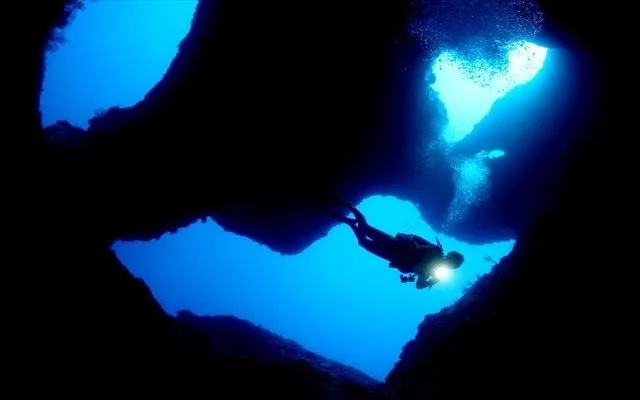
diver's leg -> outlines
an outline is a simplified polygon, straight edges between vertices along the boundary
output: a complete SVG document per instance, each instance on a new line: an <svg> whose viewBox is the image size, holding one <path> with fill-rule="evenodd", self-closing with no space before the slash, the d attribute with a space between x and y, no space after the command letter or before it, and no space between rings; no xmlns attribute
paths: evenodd
<svg viewBox="0 0 640 400"><path fill-rule="evenodd" d="M382 240L386 242L395 240L393 236L386 233L380 230L369 225L367 221L365 216L355 207L350 204L345 202L343 204L354 216L359 228L361 229L366 236L375 241ZM337 214L336 217L339 220L346 223L350 223L355 220L351 218Z"/></svg>
<svg viewBox="0 0 640 400"><path fill-rule="evenodd" d="M329 210L329 213L337 220L348 225L353 230L359 241L363 240L366 235L366 231L369 227L365 218L363 214L358 210L354 207L348 203L344 203L340 202L354 215L355 218L348 217L334 210Z"/></svg>
<svg viewBox="0 0 640 400"><path fill-rule="evenodd" d="M370 227L363 213L359 211L356 207L347 202L340 202L343 206L351 212L355 218L355 219L362 229L370 228ZM348 217L343 217L346 218Z"/></svg>
<svg viewBox="0 0 640 400"><path fill-rule="evenodd" d="M393 240L393 237L366 224L366 221L362 222L362 220L342 216L339 220L349 226L354 233L360 245L367 250L377 255L380 247L388 247L381 243L390 239Z"/></svg>
<svg viewBox="0 0 640 400"><path fill-rule="evenodd" d="M358 240L359 245L371 253L386 260L391 261L395 259L396 247L396 241L394 237L380 230L370 226L367 222L365 217L360 211L350 204L345 202L340 203L353 214L355 218L350 218L338 213L332 213L336 219L349 225Z"/></svg>
<svg viewBox="0 0 640 400"><path fill-rule="evenodd" d="M364 215L356 208L352 206L346 208L350 209L349 210L354 216L358 223L364 225L368 225L368 224Z"/></svg>
<svg viewBox="0 0 640 400"><path fill-rule="evenodd" d="M360 246L369 252L375 255L392 263L396 257L395 252L395 248L389 246L373 240L365 236L358 237L358 242ZM393 268L398 268L394 266L390 266Z"/></svg>
<svg viewBox="0 0 640 400"><path fill-rule="evenodd" d="M348 217L334 210L327 210L327 211L331 216L333 218L340 222L346 223L348 224L352 222L357 222L357 220L353 218Z"/></svg>
<svg viewBox="0 0 640 400"><path fill-rule="evenodd" d="M337 212L331 212L332 217L338 221L344 223L350 227L354 233L359 242L363 240L366 236L361 228L359 223L356 219L345 216Z"/></svg>
<svg viewBox="0 0 640 400"><path fill-rule="evenodd" d="M397 264L398 254L398 249L397 242L394 237L367 224L358 223L357 226L352 226L361 247L362 247L371 253L390 262L390 267L402 270Z"/></svg>
<svg viewBox="0 0 640 400"><path fill-rule="evenodd" d="M366 224L359 227L364 231L364 234L372 240L378 242L383 242L388 245L397 243L395 237L385 232Z"/></svg>
<svg viewBox="0 0 640 400"><path fill-rule="evenodd" d="M364 215L354 207L349 208L356 220L343 216L342 221L349 224L355 232L356 227L353 226L353 222L357 222L357 229L360 231L355 234L359 236L362 235L375 242L384 242L379 245L389 245L395 242L395 238L391 235L369 225Z"/></svg>
<svg viewBox="0 0 640 400"><path fill-rule="evenodd" d="M356 220L354 219L345 217L342 221L350 227L357 239L360 245L366 248L367 242L370 242Z"/></svg>

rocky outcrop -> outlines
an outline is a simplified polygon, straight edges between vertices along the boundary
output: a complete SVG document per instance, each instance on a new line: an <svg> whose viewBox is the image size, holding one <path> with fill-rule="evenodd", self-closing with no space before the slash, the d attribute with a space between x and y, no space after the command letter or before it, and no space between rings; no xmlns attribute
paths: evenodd
<svg viewBox="0 0 640 400"><path fill-rule="evenodd" d="M427 153L428 143L436 138L445 120L441 104L434 95L426 96L425 72L434 55L430 47L409 29L418 14L411 2L331 2L283 10L265 2L200 1L191 28L166 74L138 105L124 109L114 108L91 121L86 144L62 157L73 161L62 174L73 188L82 185L97 201L121 192L136 201L112 202L108 210L96 210L93 222L110 239L149 239L209 216L228 229L251 237L282 253L296 253L327 232L333 222L319 210L318 198L338 194L356 201L374 193L392 194L419 204L427 221L436 226L443 225L447 207L453 196L452 168L442 156ZM497 181L490 201L460 224L450 226L451 233L470 242L511 238L538 210L539 198L525 192L512 190L517 176L527 173L532 187L549 183L548 171L558 169L558 157L547 157L550 148L560 148L566 136L560 124L515 126L529 139L529 148L546 158L546 169L540 171L519 161L518 152L495 166ZM443 39L434 34L434 39L453 45L481 27L486 34L507 35L508 29L493 33L497 25L526 24L526 13L514 18L515 11L496 0L489 5L477 3L445 8L450 1L437 1L433 8L445 21L470 19L472 15L489 13L493 22L458 24ZM489 222L484 215L504 215ZM99 220L99 215L109 215L108 220ZM84 181L87 172L94 178ZM505 211L504 204L515 204Z"/></svg>
<svg viewBox="0 0 640 400"><path fill-rule="evenodd" d="M16 366L9 373L17 376L16 385L28 378L40 382L50 382L46 391L53 393L83 394L92 393L115 395L124 391L150 395L177 394L190 398L205 394L223 398L258 397L326 399L375 399L384 397L382 384L354 369L316 355L294 343L247 322L231 317L200 317L184 312L175 318L166 314L143 282L131 275L108 248L77 240L66 244L51 237L48 247L40 246L38 250L46 252L47 257L35 256L57 263L46 268L32 268L33 277L29 285L20 286L26 302L19 307L26 310L35 301L36 310L14 314L12 310L6 315L12 323L7 338L19 344L20 351L10 353L4 361ZM21 389L27 393L39 393L43 388L35 384ZM24 256L30 261L36 257Z"/></svg>
<svg viewBox="0 0 640 400"><path fill-rule="evenodd" d="M626 69L608 56L605 43L617 36L615 30L598 32L599 40L594 40L593 26L613 12L606 7L584 11L583 18L571 19L569 6L549 5L548 16L558 24L553 31L565 33L558 38L578 55L582 49L582 71L592 78L581 82L592 95L577 113L590 110L592 121L586 134L569 139L562 169L554 171L561 178L546 188L550 200L546 211L529 224L511 254L472 287L459 302L437 314L426 317L415 339L405 346L400 360L387 379L387 385L402 399L428 398L436 399L493 397L500 398L555 396L622 396L629 389L620 377L625 375L624 366L615 360L630 344L624 316L628 313L629 295L605 277L610 265L625 265L625 250L629 240L614 233L625 213L635 214L622 187L619 197L611 197L620 180L627 181L630 164L608 129L612 123L626 114L626 107L616 97ZM570 119L564 124L570 129Z"/></svg>
<svg viewBox="0 0 640 400"><path fill-rule="evenodd" d="M350 399L359 398L366 399L383 398L384 392L381 383L354 369L317 355L304 349L299 345L245 321L232 317L198 317L189 312L183 311L178 314L177 319L179 325L202 332L209 341L211 358L216 360L217 369L229 371L228 374L238 374L237 378L230 381L231 387L230 391L236 396L248 390L247 394L262 395L273 393L282 396L328 399ZM241 383L245 376L251 376L252 384L247 386Z"/></svg>
<svg viewBox="0 0 640 400"><path fill-rule="evenodd" d="M403 101L416 94L419 85L400 84L390 87L387 82L423 78L418 45L407 38L408 4L375 3L360 1L345 3L317 3L312 12L301 5L287 10L262 2L200 1L190 31L165 76L136 107L111 110L90 122L89 139L81 148L63 155L69 161L62 175L75 188L80 180L95 202L120 192L131 200L104 205L112 209L97 211L92 223L108 238L147 239L190 223L200 217L211 216L224 227L252 237L283 253L297 253L326 231L333 222L318 209L318 198L339 193L352 198L397 186L399 177L410 176L401 171L413 168L409 133L382 134L390 126L405 120ZM394 111L389 115L381 111L391 104ZM87 171L94 177L88 182L84 178ZM330 20L332 29L324 29Z"/></svg>

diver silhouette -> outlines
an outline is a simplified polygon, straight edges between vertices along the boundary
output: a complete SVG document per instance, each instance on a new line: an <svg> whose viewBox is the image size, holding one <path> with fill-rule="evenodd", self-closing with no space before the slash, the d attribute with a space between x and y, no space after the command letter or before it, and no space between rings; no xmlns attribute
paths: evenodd
<svg viewBox="0 0 640 400"><path fill-rule="evenodd" d="M439 281L434 275L435 269L441 265L453 270L460 267L465 260L461 253L453 251L445 255L441 244L437 238L434 244L419 236L411 234L399 233L393 236L368 224L364 215L355 207L347 202L339 201L340 205L348 210L353 214L354 218L347 217L339 213L333 213L336 219L348 225L353 231L361 247L379 257L389 261L389 267L397 269L401 274L400 279L402 283L416 282L416 289L430 288Z"/></svg>

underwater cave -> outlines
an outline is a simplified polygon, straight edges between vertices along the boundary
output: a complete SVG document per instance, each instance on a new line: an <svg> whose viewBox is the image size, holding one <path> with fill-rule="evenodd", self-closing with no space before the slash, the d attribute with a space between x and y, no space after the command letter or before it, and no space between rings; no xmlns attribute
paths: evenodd
<svg viewBox="0 0 640 400"><path fill-rule="evenodd" d="M139 194L149 187L149 199L167 193L150 188L158 181L186 190L192 183L173 176L172 161L164 163L162 152L173 147L187 153L183 168L198 168L198 180L230 164L218 150L206 152L197 140L136 147L119 154L95 150L115 132L124 138L141 130L151 137L156 126L175 132L202 131L201 135L223 135L231 153L243 154L241 136L249 129L255 150L246 150L250 162L227 167L238 175L261 183L276 175L271 190L268 182L259 192L283 190L287 178L295 183L295 167L268 166L269 160L289 157L284 147L331 150L330 140L344 142L344 152L335 154L336 170L365 183L351 190L345 177L337 185L374 226L393 235L400 232L418 235L464 255L464 265L426 291L400 282L398 271L360 246L350 227L321 213L302 223L308 205L299 210L289 204L304 198L287 195L281 207L264 214L254 203L233 205L233 195L210 210L203 194L192 211L180 213L180 195L166 199L166 222L158 222L144 201L130 200L141 222L117 230L118 218L97 221L116 256L132 275L143 281L166 314L240 318L293 342L309 351L360 371L382 385L386 380L400 398L412 398L416 379L404 365L423 329L440 324L438 318L484 290L495 268L504 277L509 263L505 261L535 217L554 201L552 188L557 169L566 161L566 147L589 125L585 118L566 116L583 98L576 54L540 39L546 16L536 2L523 0L515 2L489 1L482 5L455 0L421 1L390 15L389 32L374 31L375 21L350 29L348 18L337 18L336 26L351 36L339 51L351 52L355 63L317 60L314 51L299 46L314 46L327 55L338 34L306 31L303 22L286 21L309 42L299 45L282 39L283 34L256 13L246 17L223 0L86 1L59 30L60 42L47 49L40 101L41 122L54 146L64 147L73 140L91 150L78 158L99 165L105 160L118 168L111 179L125 199L140 185ZM270 130L299 131L291 122L297 117L324 132L339 123L357 139L340 141L340 133L301 133L295 139L269 138ZM158 156L153 179L125 177L140 151ZM226 17L265 35L240 40ZM221 185L218 193L233 192L235 177L217 177ZM302 190L309 191L325 177L313 172ZM248 45L264 40L268 60ZM298 167L301 172L326 157L307 154L309 164ZM200 60L206 68L218 68L208 76L193 68ZM324 81L316 75L323 71L343 78ZM167 119L147 124L145 115L163 115ZM349 156L360 145L372 154ZM385 15L384 6L372 7L377 19ZM329 121L305 121L305 116L321 119L330 113ZM325 104L319 97L323 93L336 99ZM318 18L332 14L328 5ZM291 78L291 87L277 84ZM344 15L359 15L356 7ZM254 6L263 13L269 6Z"/></svg>
<svg viewBox="0 0 640 400"><path fill-rule="evenodd" d="M437 236L446 248L459 250L465 254L465 267L429 292L420 292L410 285L398 285L397 272L386 267L385 262L361 250L347 227L337 227L300 254L284 256L246 238L227 232L213 221L195 224L151 242L117 242L114 248L120 259L134 275L143 279L166 310L175 316L179 310L188 310L200 315L233 315L250 321L297 342L315 352L357 368L382 381L396 363L403 345L415 336L417 326L424 317L454 303L479 276L490 271L495 262L510 252L516 238L485 244L469 244L437 231L426 223L412 204L390 196L372 196L361 202L359 207L375 226L389 232L410 232L432 240ZM96 113L114 106L128 107L142 100L148 90L160 80L188 30L198 1L154 1L124 2L104 0L87 4L64 31L65 42L48 54L41 108L45 126L64 119L84 128ZM447 220L462 219L475 203L486 199L491 181L491 169L508 168L509 160L496 160L506 154L500 149L485 149L467 158L455 152L455 144L474 132L474 128L489 114L496 101L508 102L508 93L518 85L545 85L535 79L547 60L547 49L529 42L516 40L504 46L506 65L496 65L485 59L464 59L442 48L430 66L435 82L424 85L424 96L436 94L446 110L447 124L438 137L447 147L442 151L450 158L454 172L455 192L448 209ZM517 113L528 105L519 103ZM532 102L543 100L537 93ZM507 135L511 132L499 132L495 135Z"/></svg>

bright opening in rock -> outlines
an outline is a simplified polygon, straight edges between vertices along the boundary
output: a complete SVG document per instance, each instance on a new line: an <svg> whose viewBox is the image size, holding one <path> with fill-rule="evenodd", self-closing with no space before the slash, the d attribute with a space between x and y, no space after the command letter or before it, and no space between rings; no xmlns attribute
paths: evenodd
<svg viewBox="0 0 640 400"><path fill-rule="evenodd" d="M183 308L199 314L216 315L231 314L257 323L318 353L357 368L382 380L396 362L402 348L414 335L425 314L436 312L457 300L467 285L492 268L494 262L511 251L514 240L484 245L469 245L438 233L423 221L414 205L391 197L373 196L359 205L372 224L389 232L410 232L432 240L437 236L447 250L457 250L465 255L465 265L429 291L417 291L414 286L400 284L397 271L390 269L385 262L360 249L348 227L339 226L304 252L295 256L282 256L248 239L225 231L213 222L197 223L174 234L166 234L159 240L142 243L117 242L113 249L134 274L144 279L165 309L172 314ZM58 50L47 55L46 73L41 105L44 126L63 119L83 128L98 109L136 104L159 81L176 53L178 44L188 31L196 0L151 0L108 1L89 2L65 31L66 42ZM464 139L490 110L491 105L515 86L533 78L544 62L546 50L530 43L518 42L512 45L509 65L494 75L497 66L486 66L479 60L462 60L446 50L433 63L436 79L433 88L444 102L450 120L442 136L451 146ZM489 180L487 161L509 156L499 149L487 149L470 159L454 159L458 192L453 208L459 212L480 197Z"/></svg>
<svg viewBox="0 0 640 400"><path fill-rule="evenodd" d="M447 123L441 134L441 139L446 145L444 150L454 171L455 194L450 203L447 216L447 223L452 224L462 221L473 206L488 199L491 182L491 169L488 162L504 156L505 152L499 149L487 149L471 157L455 157L455 145L473 133L474 127L488 115L495 102L504 97L517 86L525 84L533 80L545 64L548 52L546 48L524 41L516 41L504 47L506 64L502 65L482 58L470 59L459 58L454 52L445 50L436 57L431 68L436 81L430 86L437 94L444 106L447 116Z"/></svg>
<svg viewBox="0 0 640 400"><path fill-rule="evenodd" d="M441 137L448 143L455 143L462 140L473 131L474 126L486 116L495 102L504 96L515 87L526 83L532 80L542 68L547 56L547 49L529 42L519 41L510 44L503 49L507 52L508 65L495 65L483 59L461 59L451 52L443 51L435 60L432 67L436 82L431 86L437 93L444 105L447 113L448 123Z"/></svg>
<svg viewBox="0 0 640 400"><path fill-rule="evenodd" d="M78 12L63 32L64 42L55 50L46 54L46 67L40 103L43 127L49 126L60 120L66 120L76 126L87 129L89 121L96 113L114 106L129 107L142 100L146 94L163 76L178 50L178 46L189 30L197 0L101 0L84 2L84 8Z"/></svg>
<svg viewBox="0 0 640 400"><path fill-rule="evenodd" d="M113 246L118 256L133 274L143 279L166 310L174 315L180 308L206 315L232 315L249 320L298 343L312 351L357 368L375 378L382 380L393 367L404 345L415 336L418 326L426 314L433 313L453 303L463 294L464 288L475 281L479 275L489 272L494 265L487 258L498 260L510 252L515 242L510 241L481 245L471 245L437 233L426 224L414 204L391 197L375 196L364 201L358 206L372 225L391 233L412 232L434 242L437 235L446 251L456 250L464 254L465 264L430 290L417 291L414 284L400 284L398 270L389 268L387 262L370 254L359 247L352 231L344 225L336 227L302 253L294 256L282 256L251 240L226 231L214 222L199 223L149 242L121 242Z"/></svg>

